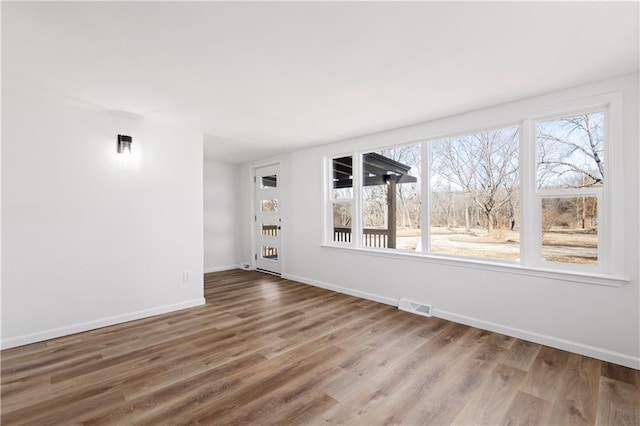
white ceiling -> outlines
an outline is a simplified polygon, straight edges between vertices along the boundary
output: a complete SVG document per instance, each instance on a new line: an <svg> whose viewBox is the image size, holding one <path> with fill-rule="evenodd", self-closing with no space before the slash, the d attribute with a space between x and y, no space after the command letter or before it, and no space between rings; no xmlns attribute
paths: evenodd
<svg viewBox="0 0 640 426"><path fill-rule="evenodd" d="M639 2L437 3L206 3L137 3L132 2L2 3L2 78L53 91L111 111L123 111L150 119L184 124L205 133L205 156L210 159L239 163L305 147L349 138L484 107L639 70Z"/></svg>

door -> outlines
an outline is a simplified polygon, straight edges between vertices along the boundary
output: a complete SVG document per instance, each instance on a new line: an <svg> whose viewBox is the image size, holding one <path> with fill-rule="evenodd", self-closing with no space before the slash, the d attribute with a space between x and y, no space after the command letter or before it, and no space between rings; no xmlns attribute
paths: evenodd
<svg viewBox="0 0 640 426"><path fill-rule="evenodd" d="M280 191L281 183L279 169L279 165L256 168L254 181L255 187L255 213L256 251L255 257L257 269L277 274L281 274L281 206Z"/></svg>

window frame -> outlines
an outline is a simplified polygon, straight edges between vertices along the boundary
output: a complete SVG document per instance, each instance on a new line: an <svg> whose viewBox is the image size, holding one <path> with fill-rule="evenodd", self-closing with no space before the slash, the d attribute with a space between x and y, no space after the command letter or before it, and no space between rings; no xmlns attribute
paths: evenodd
<svg viewBox="0 0 640 426"><path fill-rule="evenodd" d="M393 248L384 248L364 246L364 233L363 202L363 194L362 167L364 155L387 149L393 149L416 145L420 146L420 161L421 173L418 182L420 182L421 193L421 202L424 198L425 178L424 169L425 171L424 146L427 140L423 139L415 139L409 141L382 145L367 149L363 149L358 152L358 160L359 166L358 173L358 197L356 203L359 207L358 211L359 217L359 229L358 244L355 246L373 250L379 250L392 253L396 252L403 253L428 253L425 249L424 238L425 234L425 230L421 227L421 250L408 250ZM425 209L421 207L420 217L421 225L424 223ZM356 184L354 176L354 186Z"/></svg>
<svg viewBox="0 0 640 426"><path fill-rule="evenodd" d="M325 155L325 212L329 213L325 225L323 247L338 248L370 255L475 268L517 273L523 275L549 277L567 281L608 286L620 286L629 281L624 275L624 228L621 220L624 210L624 199L623 163L621 158L622 118L622 92L612 92L563 102L559 102L535 108L522 107L520 113L503 110L505 120L485 120L484 125L455 126L456 120L434 126L436 131L427 131L419 137L408 137L403 142L377 143L368 145L360 144L353 152ZM430 211L431 207L430 167L431 155L430 149L432 141L514 126L518 126L519 140L518 170L520 189L520 261L468 257L431 253ZM422 251L410 251L364 247L362 241L362 216L361 170L363 153L403 146L411 144L421 144L422 188ZM604 154L607 167L607 176L602 186L583 188L565 188L537 189L536 123L550 120L599 111L604 111ZM596 265L544 261L542 257L542 199L547 198L583 196L596 196L598 207L598 260ZM331 195L332 159L352 154L353 162L353 197L350 201L352 210L352 242L345 244L333 241L333 206L335 201ZM483 123L479 118L470 119L470 123Z"/></svg>
<svg viewBox="0 0 640 426"><path fill-rule="evenodd" d="M356 193L356 169L360 170L360 161L357 152L349 152L325 157L326 163L324 169L326 173L324 181L326 184L326 188L324 192L325 202L325 231L324 235L325 243L337 246L348 247L355 247L357 238L355 229L356 219L355 215L357 210L355 201ZM333 162L336 158L352 156L352 183L352 198L334 198L333 193ZM347 242L337 241L334 240L334 207L336 204L349 205L351 216L351 241Z"/></svg>
<svg viewBox="0 0 640 426"><path fill-rule="evenodd" d="M531 149L527 152L531 156L529 162L532 167L531 190L533 194L532 219L539 227L538 231L529 236L533 241L529 247L531 251L527 264L536 267L585 273L606 274L612 274L616 270L612 260L623 255L619 253L614 253L612 241L615 238L613 234L613 211L611 192L612 186L617 186L622 184L622 179L618 177L617 182L613 185L614 176L621 176L621 173L614 173L614 169L622 169L622 161L615 161L616 168L610 166L613 162L611 156L614 142L612 138L615 134L611 110L617 107L614 96L607 102L597 102L550 114L542 114L529 118L530 127ZM607 175L611 176L604 179L603 185L599 186L578 188L537 188L537 123L598 112L602 112L604 116L604 157L607 168ZM547 198L566 198L583 196L595 197L598 205L597 242L598 261L594 265L544 261L542 254L542 199Z"/></svg>
<svg viewBox="0 0 640 426"><path fill-rule="evenodd" d="M431 158L431 145L446 139L482 133L500 129L517 128L519 145L518 154L518 172L520 185L520 199L522 196L522 179L520 173L520 166L522 147L522 121L510 121L502 124L496 124L492 126L480 127L473 130L461 132L455 132L433 138L429 138L424 140L427 155L425 167L426 173L422 173L426 178L426 187L428 191L426 207L425 209L427 217L425 224L426 230L423 234L426 234L427 241L425 246L423 240L423 246L428 250L423 252L428 255L448 258L468 260L475 260L475 259L509 265L514 264L522 264L522 261L516 261L448 254L442 253L433 253L431 250L431 170L430 162ZM520 243L520 260L522 257L522 241ZM521 205L519 211L521 216L523 210ZM522 239L522 229L519 236ZM520 223L522 223L522 217L520 216Z"/></svg>

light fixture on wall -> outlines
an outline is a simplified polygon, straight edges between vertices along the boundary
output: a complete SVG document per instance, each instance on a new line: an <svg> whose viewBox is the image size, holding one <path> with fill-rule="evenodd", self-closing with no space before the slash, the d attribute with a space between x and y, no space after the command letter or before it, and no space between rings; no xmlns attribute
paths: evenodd
<svg viewBox="0 0 640 426"><path fill-rule="evenodd" d="M125 153L125 152L130 154L131 152L132 137L130 136L122 135L118 135L118 139L117 150L118 153Z"/></svg>

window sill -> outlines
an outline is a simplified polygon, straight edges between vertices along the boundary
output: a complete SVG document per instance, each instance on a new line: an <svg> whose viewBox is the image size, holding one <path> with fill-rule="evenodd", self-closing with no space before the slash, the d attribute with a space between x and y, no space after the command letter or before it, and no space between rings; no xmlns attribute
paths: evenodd
<svg viewBox="0 0 640 426"><path fill-rule="evenodd" d="M380 249L360 248L326 244L320 244L324 248L362 255L366 255L394 259L407 260L446 265L457 267L476 269L515 274L587 284L614 287L620 287L628 283L629 279L624 277L600 274L591 274L578 272L531 267L519 264L468 258L457 258L440 255L395 251Z"/></svg>

